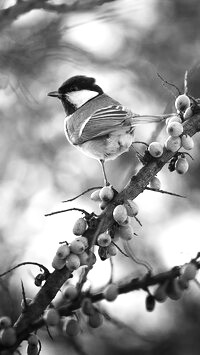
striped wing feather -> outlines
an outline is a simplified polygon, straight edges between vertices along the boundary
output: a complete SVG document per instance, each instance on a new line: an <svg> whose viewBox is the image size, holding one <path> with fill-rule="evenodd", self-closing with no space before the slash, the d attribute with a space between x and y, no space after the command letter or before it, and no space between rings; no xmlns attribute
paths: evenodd
<svg viewBox="0 0 200 355"><path fill-rule="evenodd" d="M83 123L80 129L79 137L82 141L86 141L108 134L117 130L123 126L127 128L126 120L128 115L126 109L121 106L110 106L98 110L87 119ZM130 125L130 121L129 123L128 125Z"/></svg>

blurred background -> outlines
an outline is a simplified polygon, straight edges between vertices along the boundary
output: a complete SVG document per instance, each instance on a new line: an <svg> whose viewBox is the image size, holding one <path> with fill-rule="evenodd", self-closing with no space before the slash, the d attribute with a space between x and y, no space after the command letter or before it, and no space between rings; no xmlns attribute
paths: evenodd
<svg viewBox="0 0 200 355"><path fill-rule="evenodd" d="M63 132L64 111L59 102L47 96L48 92L56 90L68 77L79 74L94 76L104 91L139 114L160 114L174 111L174 98L177 93L173 87L163 85L158 73L166 80L178 86L182 91L185 71L189 71L188 81L189 93L197 98L200 92L200 72L199 67L200 45L199 25L200 7L198 0L111 0L37 0L0 0L0 200L1 205L0 226L0 273L20 262L31 261L42 263L52 270L51 262L60 241L71 240L73 223L81 215L77 212L69 212L45 218L45 213L71 207L83 208L90 212L100 213L99 207L86 196L72 203L62 204L62 200L73 197L91 186L101 186L103 182L99 163L81 153L69 144ZM43 344L42 354L114 354L169 354L194 355L200 352L199 324L200 320L200 291L198 283L193 283L180 301L169 300L163 304L157 304L153 313L145 310L145 293L140 291L121 296L111 304L102 302L102 306L111 317L111 321L105 321L102 327L94 331L85 326L81 335L74 339L63 335L58 331L53 331L54 341L50 339L45 331L38 331ZM183 176L169 172L167 166L158 174L163 189L187 196L183 199L146 191L136 199L140 209L139 216L143 228L134 222L134 229L138 236L129 246L137 257L150 263L155 273L186 262L200 251L200 167L198 155L200 144L197 134L188 173ZM0 315L9 315L15 321L20 313L20 305L22 297L21 280L23 281L27 297L33 297L38 291L33 279L38 272L37 268L23 267L0 280L1 299L0 304ZM113 161L105 163L109 181L120 191L141 166L132 150ZM136 277L144 275L146 269L119 253L114 259L114 281L120 280L128 276ZM89 277L93 289L103 286L110 277L110 261L98 262ZM150 141L155 134L156 127L152 124L136 129L136 140ZM156 138L159 142L165 142L166 134L164 127Z"/></svg>

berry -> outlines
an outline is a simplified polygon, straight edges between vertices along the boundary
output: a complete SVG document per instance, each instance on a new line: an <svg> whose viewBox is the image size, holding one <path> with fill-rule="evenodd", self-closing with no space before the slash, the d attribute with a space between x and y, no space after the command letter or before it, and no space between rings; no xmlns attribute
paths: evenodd
<svg viewBox="0 0 200 355"><path fill-rule="evenodd" d="M103 293L104 294L104 298L108 301L113 301L117 298L118 294L118 287L117 285L113 283L114 284L109 284L105 289Z"/></svg>
<svg viewBox="0 0 200 355"><path fill-rule="evenodd" d="M183 292L181 288L179 283L179 279L177 278L173 278L175 279L170 280L168 283L166 290L168 297L172 299L173 300L177 300L181 298Z"/></svg>
<svg viewBox="0 0 200 355"><path fill-rule="evenodd" d="M111 186L105 186L100 190L99 195L100 199L103 201L104 201L108 202L112 200L114 196L114 192Z"/></svg>
<svg viewBox="0 0 200 355"><path fill-rule="evenodd" d="M169 117L166 121L166 125L167 125L172 122L177 122L182 123L182 121L180 117L181 116L174 115L176 116Z"/></svg>
<svg viewBox="0 0 200 355"><path fill-rule="evenodd" d="M117 249L115 245L111 243L108 247L108 249L107 249L110 256L115 256L117 253Z"/></svg>
<svg viewBox="0 0 200 355"><path fill-rule="evenodd" d="M194 146L194 143L193 138L188 135L183 135L181 138L181 143L183 148L187 150L191 150Z"/></svg>
<svg viewBox="0 0 200 355"><path fill-rule="evenodd" d="M176 152L181 146L181 138L179 137L175 137L169 136L165 143L165 145L166 149L172 152Z"/></svg>
<svg viewBox="0 0 200 355"><path fill-rule="evenodd" d="M94 307L90 298L86 297L82 300L81 307L81 308L84 314L89 316L94 315L96 311Z"/></svg>
<svg viewBox="0 0 200 355"><path fill-rule="evenodd" d="M161 187L161 183L159 179L160 178L154 177L150 180L150 186L151 188L159 190Z"/></svg>
<svg viewBox="0 0 200 355"><path fill-rule="evenodd" d="M28 344L27 349L27 355L38 355L39 351L38 352L38 347L39 346L35 345Z"/></svg>
<svg viewBox="0 0 200 355"><path fill-rule="evenodd" d="M37 346L39 341L37 335L35 334L30 334L28 338L28 344L33 346Z"/></svg>
<svg viewBox="0 0 200 355"><path fill-rule="evenodd" d="M0 329L2 329L6 328L11 327L12 322L11 321L10 317L5 316L1 316L3 317L0 317Z"/></svg>
<svg viewBox="0 0 200 355"><path fill-rule="evenodd" d="M163 302L167 299L167 295L166 290L168 284L168 280L167 282L165 282L159 285L155 291L154 293L154 297L157 302Z"/></svg>
<svg viewBox="0 0 200 355"><path fill-rule="evenodd" d="M188 96L184 94L183 95L179 95L176 99L175 102L175 106L178 111L185 111L190 105L190 100Z"/></svg>
<svg viewBox="0 0 200 355"><path fill-rule="evenodd" d="M89 326L93 328L98 328L103 322L103 317L101 313L100 313L96 310L94 314L89 316L88 321Z"/></svg>
<svg viewBox="0 0 200 355"><path fill-rule="evenodd" d="M129 200L128 199L126 204L125 202L125 206L127 211L128 216L133 217L137 215L139 211L138 205L133 201Z"/></svg>
<svg viewBox="0 0 200 355"><path fill-rule="evenodd" d="M78 255L73 253L72 253L67 257L66 262L66 264L67 268L71 271L73 271L79 268L80 266L80 259Z"/></svg>
<svg viewBox="0 0 200 355"><path fill-rule="evenodd" d="M132 239L134 234L132 226L129 224L125 226L119 226L116 231L116 235L118 236L118 234L120 238L126 240L130 240Z"/></svg>
<svg viewBox="0 0 200 355"><path fill-rule="evenodd" d="M111 237L107 232L103 232L105 233L101 233L98 237L97 240L97 244L102 247L106 247L110 245L111 241Z"/></svg>
<svg viewBox="0 0 200 355"><path fill-rule="evenodd" d="M1 329L0 336L0 340L3 345L8 347L14 345L17 339L16 334L16 332L14 328L10 327L6 328L2 330Z"/></svg>
<svg viewBox="0 0 200 355"><path fill-rule="evenodd" d="M191 107L192 106L188 107L185 111L183 116L184 118L184 120L186 120L193 116L193 111Z"/></svg>
<svg viewBox="0 0 200 355"><path fill-rule="evenodd" d="M99 196L100 189L99 189L97 190L96 190L92 193L90 197L92 199L90 200L96 201L100 201L101 200Z"/></svg>
<svg viewBox="0 0 200 355"><path fill-rule="evenodd" d="M182 275L182 279L189 281L194 279L196 277L197 271L197 267L194 262L193 264L192 262L190 263L188 263L185 268Z"/></svg>
<svg viewBox="0 0 200 355"><path fill-rule="evenodd" d="M172 122L168 124L167 127L167 132L170 136L175 137L176 137L180 136L183 132L183 125L181 123L177 122Z"/></svg>
<svg viewBox="0 0 200 355"><path fill-rule="evenodd" d="M60 258L56 255L55 255L52 262L52 267L57 270L61 270L65 265L65 259L62 259Z"/></svg>
<svg viewBox="0 0 200 355"><path fill-rule="evenodd" d="M43 318L45 322L48 326L54 326L58 325L58 324L60 320L60 316L57 310L53 308L51 308L46 310L45 311L43 317Z"/></svg>
<svg viewBox="0 0 200 355"><path fill-rule="evenodd" d="M175 168L176 172L180 174L184 174L188 171L189 165L187 159L184 157L179 157L177 161L176 160Z"/></svg>
<svg viewBox="0 0 200 355"><path fill-rule="evenodd" d="M180 275L180 276L178 280L179 285L182 290L188 289L189 285L189 281L186 279L185 279L183 275Z"/></svg>
<svg viewBox="0 0 200 355"><path fill-rule="evenodd" d="M117 206L116 206L113 212L113 217L115 221L119 224L123 224L127 219L128 216L127 211L124 205L119 205Z"/></svg>
<svg viewBox="0 0 200 355"><path fill-rule="evenodd" d="M78 236L82 235L86 230L87 228L87 223L85 219L83 218L79 218L75 223L73 229L73 233Z"/></svg>
<svg viewBox="0 0 200 355"><path fill-rule="evenodd" d="M96 258L95 254L91 251L89 251L88 256L88 262L87 263L88 267L89 267L93 266L96 262Z"/></svg>
<svg viewBox="0 0 200 355"><path fill-rule="evenodd" d="M77 297L78 293L77 288L75 286L71 285L68 285L64 288L63 295L65 298L65 299L69 300L73 300Z"/></svg>
<svg viewBox="0 0 200 355"><path fill-rule="evenodd" d="M81 240L77 239L76 239L72 241L70 245L70 251L75 254L80 254L84 252L85 250L85 246Z"/></svg>
<svg viewBox="0 0 200 355"><path fill-rule="evenodd" d="M77 320L73 318L69 318L69 320L68 318L64 324L63 329L69 336L77 336L80 332L80 326L78 320Z"/></svg>
<svg viewBox="0 0 200 355"><path fill-rule="evenodd" d="M149 294L150 295L147 295L145 302L147 311L151 311L150 312L154 310L155 306L155 299L153 295Z"/></svg>
<svg viewBox="0 0 200 355"><path fill-rule="evenodd" d="M65 259L70 253L70 250L68 245L66 244L62 244L64 245L61 245L58 249L56 253L56 256L61 259Z"/></svg>
<svg viewBox="0 0 200 355"><path fill-rule="evenodd" d="M100 202L99 207L101 210L104 210L107 206L108 203L104 200Z"/></svg>
<svg viewBox="0 0 200 355"><path fill-rule="evenodd" d="M163 153L163 146L158 142L153 142L148 146L148 150L151 155L152 156L156 158L160 157Z"/></svg>
<svg viewBox="0 0 200 355"><path fill-rule="evenodd" d="M86 250L87 247L88 249L88 239L87 238L83 236L80 236L78 237L74 240L81 241L84 245Z"/></svg>
<svg viewBox="0 0 200 355"><path fill-rule="evenodd" d="M88 253L87 252L83 252L83 253L79 255L80 263L81 266L86 265L88 265L89 257Z"/></svg>

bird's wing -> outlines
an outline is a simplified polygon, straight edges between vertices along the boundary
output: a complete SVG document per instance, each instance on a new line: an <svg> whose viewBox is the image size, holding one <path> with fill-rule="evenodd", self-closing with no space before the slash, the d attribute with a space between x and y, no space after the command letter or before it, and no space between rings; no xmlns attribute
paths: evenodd
<svg viewBox="0 0 200 355"><path fill-rule="evenodd" d="M124 107L120 106L113 105L108 107L102 108L96 111L82 123L79 133L79 141L83 142L111 133L119 129L124 127L126 129L131 126L129 118L132 116L132 113Z"/></svg>

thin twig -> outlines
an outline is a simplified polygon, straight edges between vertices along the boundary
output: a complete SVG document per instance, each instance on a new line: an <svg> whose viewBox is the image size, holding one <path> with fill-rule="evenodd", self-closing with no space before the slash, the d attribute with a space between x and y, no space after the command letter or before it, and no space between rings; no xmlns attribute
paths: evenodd
<svg viewBox="0 0 200 355"><path fill-rule="evenodd" d="M102 188L102 186L97 186L99 187L93 187L89 188L83 192L76 196L70 199L62 201L62 203L71 202L82 196L87 193L93 190L96 190Z"/></svg>
<svg viewBox="0 0 200 355"><path fill-rule="evenodd" d="M81 212L86 215L89 216L90 214L86 211L84 209L76 208L68 208L70 209L61 210L53 212L46 214L44 215L47 216L51 216L57 214L66 212L71 211L77 211Z"/></svg>
<svg viewBox="0 0 200 355"><path fill-rule="evenodd" d="M181 93L180 90L176 85L171 83L166 80L157 72L157 75L165 85L165 86L168 85L173 87L178 91L178 95L182 94ZM174 93L171 91L170 91L173 95L174 96L176 97Z"/></svg>
<svg viewBox="0 0 200 355"><path fill-rule="evenodd" d="M42 269L46 274L46 275L50 274L49 270L43 265L39 263L35 262L24 262L17 264L17 265L1 274L0 273L0 277L2 277L11 272L19 267L27 265L34 265L40 267L40 269Z"/></svg>
<svg viewBox="0 0 200 355"><path fill-rule="evenodd" d="M170 192L163 190L149 187L145 187L145 190L147 190L161 193L170 195L183 198L187 198L187 196L181 195L171 192Z"/></svg>

